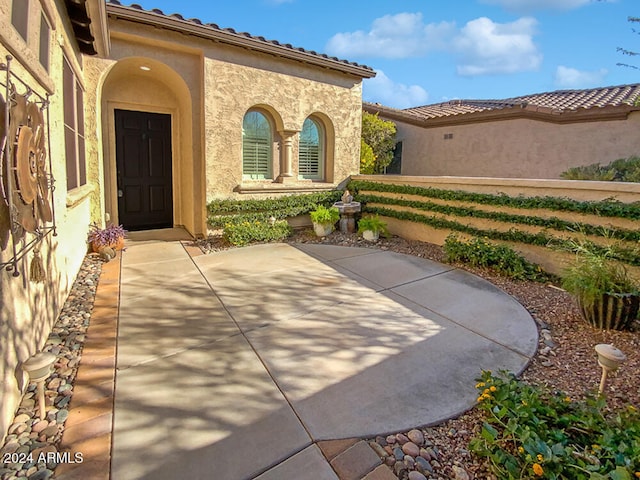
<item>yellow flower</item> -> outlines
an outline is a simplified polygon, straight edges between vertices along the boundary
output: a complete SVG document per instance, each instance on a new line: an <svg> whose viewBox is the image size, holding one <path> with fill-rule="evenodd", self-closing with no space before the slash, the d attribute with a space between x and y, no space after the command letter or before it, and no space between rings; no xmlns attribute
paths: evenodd
<svg viewBox="0 0 640 480"><path fill-rule="evenodd" d="M544 462L544 458L541 454L537 454L537 458L538 462L542 463Z"/></svg>
<svg viewBox="0 0 640 480"><path fill-rule="evenodd" d="M483 394L484 395L488 395L490 393L490 389L486 388L488 389L484 389Z"/></svg>
<svg viewBox="0 0 640 480"><path fill-rule="evenodd" d="M484 398L482 395L477 398L477 402L481 402L485 399Z"/></svg>
<svg viewBox="0 0 640 480"><path fill-rule="evenodd" d="M476 384L475 388L481 388L485 386L485 383L484 382L480 382Z"/></svg>
<svg viewBox="0 0 640 480"><path fill-rule="evenodd" d="M634 476L637 478L640 478L640 471L636 472L635 472Z"/></svg>
<svg viewBox="0 0 640 480"><path fill-rule="evenodd" d="M491 386L490 389L491 392L493 392L497 391L497 387L493 386Z"/></svg>
<svg viewBox="0 0 640 480"><path fill-rule="evenodd" d="M519 447L518 448L518 452L521 454L525 453L524 452L524 448L521 446Z"/></svg>
<svg viewBox="0 0 640 480"><path fill-rule="evenodd" d="M593 444L592 447L593 450L597 450L601 449L601 446L597 444Z"/></svg>
<svg viewBox="0 0 640 480"><path fill-rule="evenodd" d="M564 399L564 400L566 403L570 403L571 402L571 398L568 396L567 395Z"/></svg>
<svg viewBox="0 0 640 480"><path fill-rule="evenodd" d="M541 465L537 463L534 463L533 466L533 472L534 472L536 476L542 476L544 473L544 471Z"/></svg>

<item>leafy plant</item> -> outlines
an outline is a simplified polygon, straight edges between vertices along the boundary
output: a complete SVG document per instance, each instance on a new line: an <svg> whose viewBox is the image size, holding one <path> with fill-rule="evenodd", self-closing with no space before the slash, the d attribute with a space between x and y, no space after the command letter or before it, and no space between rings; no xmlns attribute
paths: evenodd
<svg viewBox="0 0 640 480"><path fill-rule="evenodd" d="M361 174L375 174L375 166L376 158L372 148L361 137L360 162L360 170L359 170Z"/></svg>
<svg viewBox="0 0 640 480"><path fill-rule="evenodd" d="M109 224L104 228L99 227L97 224L91 224L88 236L88 242L96 248L107 246L115 246L126 237L126 230L120 225Z"/></svg>
<svg viewBox="0 0 640 480"><path fill-rule="evenodd" d="M454 233L445 238L444 249L447 262L464 262L474 266L478 266L490 268L506 276L523 280L530 280L542 282L548 281L550 277L541 267L528 261L511 248L505 245L495 245L481 238L475 237L469 241L460 240Z"/></svg>
<svg viewBox="0 0 640 480"><path fill-rule="evenodd" d="M339 208L333 206L328 208L323 205L318 205L315 210L311 211L310 215L312 222L320 224L335 224L340 218Z"/></svg>
<svg viewBox="0 0 640 480"><path fill-rule="evenodd" d="M562 178L574 180L589 180L612 181L635 182L640 182L640 157L635 156L624 159L618 159L606 165L602 166L598 163L571 168L561 174Z"/></svg>
<svg viewBox="0 0 640 480"><path fill-rule="evenodd" d="M396 125L391 121L380 119L377 114L372 114L368 112L363 112L362 119L362 139L371 149L374 159L374 165L372 170L366 173L384 173L386 167L390 164L393 159L393 152L396 142L395 138L396 132ZM363 154L368 155L368 149ZM361 163L362 161L362 151L361 149Z"/></svg>
<svg viewBox="0 0 640 480"><path fill-rule="evenodd" d="M289 236L291 232L291 228L286 221L277 221L273 222L265 221L245 221L240 223L228 223L224 226L223 235L226 240L233 245L242 246L255 242L263 242L280 241Z"/></svg>
<svg viewBox="0 0 640 480"><path fill-rule="evenodd" d="M386 222L380 219L378 215L359 218L361 219L358 222L358 232L361 233L368 230L377 233L381 234L386 237L390 235L387 226Z"/></svg>
<svg viewBox="0 0 640 480"><path fill-rule="evenodd" d="M485 370L476 386L479 393L478 404L485 418L481 431L470 443L470 449L478 455L487 459L491 470L498 478L508 480L541 478L552 479L591 480L629 480L640 477L640 413L631 405L617 412L606 413L604 396L592 397L580 402L573 401L562 392L550 392L542 387L532 386L520 381L512 374L503 373L497 377Z"/></svg>
<svg viewBox="0 0 640 480"><path fill-rule="evenodd" d="M614 250L612 246L605 250L595 249L593 243L586 241L574 242L570 245L576 253L574 264L564 270L562 277L562 287L574 295L580 297L581 302L587 306L592 305L604 295L613 295L640 294L640 287L629 275L627 269L619 263L611 261Z"/></svg>

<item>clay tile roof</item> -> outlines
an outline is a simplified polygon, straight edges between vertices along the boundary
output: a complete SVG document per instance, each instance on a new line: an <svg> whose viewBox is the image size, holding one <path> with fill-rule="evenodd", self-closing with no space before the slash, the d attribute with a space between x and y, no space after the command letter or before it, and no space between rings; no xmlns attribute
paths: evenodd
<svg viewBox="0 0 640 480"><path fill-rule="evenodd" d="M308 63L313 63L358 75L364 78L370 78L375 76L374 70L368 66L329 56L288 44L283 44L275 40L268 40L261 36L254 36L245 32L238 32L231 28L222 28L214 23L204 23L199 19L185 19L182 15L175 13L168 15L159 9L146 10L138 4L124 5L118 0L105 0L109 13L124 15L130 13L140 12L149 16L147 20L151 22L155 19L157 23L162 23L163 18L177 20L182 23L181 27L188 31L190 26L196 26L209 30L209 34L219 40L223 40L230 44L235 44L274 54L274 46L279 55Z"/></svg>
<svg viewBox="0 0 640 480"><path fill-rule="evenodd" d="M550 92L527 95L500 100L455 100L429 105L405 109L402 111L422 119L446 117L471 113L517 107L556 113L585 109L627 105L633 105L640 97L640 84L625 85L581 90L561 90Z"/></svg>

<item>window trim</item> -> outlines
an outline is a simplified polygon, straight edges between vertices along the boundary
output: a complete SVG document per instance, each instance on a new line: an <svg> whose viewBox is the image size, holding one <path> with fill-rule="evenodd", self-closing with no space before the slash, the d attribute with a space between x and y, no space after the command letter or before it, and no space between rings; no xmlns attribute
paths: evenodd
<svg viewBox="0 0 640 480"><path fill-rule="evenodd" d="M243 117L242 124L242 151L241 155L242 165L242 180L269 180L273 179L274 175L273 161L274 155L274 124L270 115L266 112L260 109L254 109L252 108L247 111ZM256 170L257 173L246 173L245 166L245 153L246 149L245 140L247 138L245 135L245 122L249 114L258 114L262 116L269 128L269 136L266 145L265 144L267 157L266 162L267 169L266 172L262 173ZM260 162L254 159L255 164Z"/></svg>
<svg viewBox="0 0 640 480"><path fill-rule="evenodd" d="M66 180L67 192L87 184L86 149L84 126L84 90L68 58L64 54L63 59L63 86L62 90L63 101L65 105L63 113L63 122L65 135L65 150Z"/></svg>
<svg viewBox="0 0 640 480"><path fill-rule="evenodd" d="M11 9L11 17L10 22L14 29L25 42L25 43L29 44L29 35L30 31L29 26L30 0L12 0ZM16 12L20 12L21 16L17 18ZM21 8L15 8L18 4Z"/></svg>
<svg viewBox="0 0 640 480"><path fill-rule="evenodd" d="M302 129L299 135L298 150L298 178L303 180L322 181L325 179L326 151L326 131L322 122L315 117L309 116L304 120ZM306 175L301 173L301 155L303 152L302 132L304 131L304 125L309 121L316 129L318 138L317 167L317 174L311 175Z"/></svg>
<svg viewBox="0 0 640 480"><path fill-rule="evenodd" d="M51 55L51 35L52 29L46 14L44 11L41 12L38 45L38 58L42 67L48 72L50 71ZM43 33L46 33L46 38L43 38ZM45 58L43 60L43 54Z"/></svg>

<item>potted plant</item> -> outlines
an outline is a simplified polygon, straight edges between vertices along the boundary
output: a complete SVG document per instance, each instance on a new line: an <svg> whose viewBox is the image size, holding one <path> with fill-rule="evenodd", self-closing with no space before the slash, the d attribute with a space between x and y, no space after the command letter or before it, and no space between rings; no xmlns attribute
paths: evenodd
<svg viewBox="0 0 640 480"><path fill-rule="evenodd" d="M364 239L370 241L377 241L381 233L384 237L389 236L389 232L386 223L380 219L378 215L374 216L364 217L359 220L358 225L358 232L362 234Z"/></svg>
<svg viewBox="0 0 640 480"><path fill-rule="evenodd" d="M640 284L630 277L624 266L609 259L608 252L602 253L595 252L593 248L581 248L576 255L576 261L563 272L562 286L575 297L583 317L586 321L596 328L621 330L629 328L637 316L640 304Z"/></svg>
<svg viewBox="0 0 640 480"><path fill-rule="evenodd" d="M126 231L122 225L118 225L108 224L105 228L101 228L95 224L91 224L88 236L88 241L93 252L102 253L107 249L110 249L114 252L112 256L115 256L115 250L121 250L124 246L124 240L126 235Z"/></svg>
<svg viewBox="0 0 640 480"><path fill-rule="evenodd" d="M329 235L333 230L336 222L339 220L340 216L338 208L333 206L328 208L322 205L318 205L315 210L310 212L310 216L314 226L314 230L317 236L322 237Z"/></svg>

